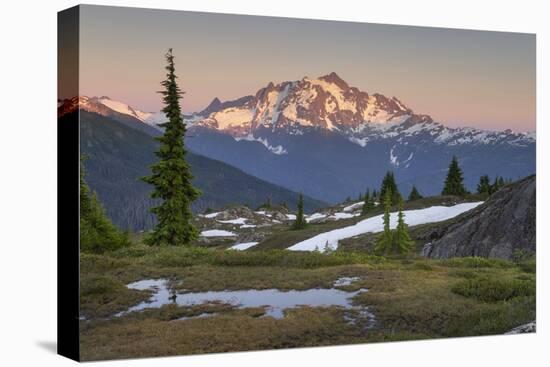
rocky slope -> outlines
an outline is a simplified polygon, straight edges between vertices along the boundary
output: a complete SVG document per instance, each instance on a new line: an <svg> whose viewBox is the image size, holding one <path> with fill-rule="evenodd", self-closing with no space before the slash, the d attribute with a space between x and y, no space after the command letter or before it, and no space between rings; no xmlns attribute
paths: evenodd
<svg viewBox="0 0 550 367"><path fill-rule="evenodd" d="M535 176L531 176L504 187L492 196L482 205L458 218L450 225L444 224L431 230L428 236L435 240L426 245L423 250L423 255L432 258L444 258L469 256L493 257L511 259L517 250L526 253L536 253L536 232L535 228L536 220L536 181Z"/></svg>

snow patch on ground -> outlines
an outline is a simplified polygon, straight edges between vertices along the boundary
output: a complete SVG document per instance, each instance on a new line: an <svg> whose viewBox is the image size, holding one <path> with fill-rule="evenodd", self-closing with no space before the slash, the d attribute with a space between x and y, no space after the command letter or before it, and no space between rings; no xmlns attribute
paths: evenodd
<svg viewBox="0 0 550 367"><path fill-rule="evenodd" d="M360 145L361 147L365 147L367 144L369 140L369 137L359 138L355 137L351 136L353 137L349 137L348 140L353 143Z"/></svg>
<svg viewBox="0 0 550 367"><path fill-rule="evenodd" d="M330 216L329 218L332 218L336 220L353 218L360 215L359 213L351 214L352 213L347 213L337 212Z"/></svg>
<svg viewBox="0 0 550 367"><path fill-rule="evenodd" d="M364 203L365 202L361 201L345 207L343 208L343 212L348 212L353 211L355 210L363 207Z"/></svg>
<svg viewBox="0 0 550 367"><path fill-rule="evenodd" d="M244 218L240 217L240 218L229 220L218 220L218 222L226 224L237 224L244 225L247 220L247 218Z"/></svg>
<svg viewBox="0 0 550 367"><path fill-rule="evenodd" d="M379 215L361 221L354 225L319 234L309 239L300 242L288 248L289 250L298 251L314 251L317 249L323 252L327 246L333 250L337 249L339 240L353 237L371 232L375 233L383 230L383 215ZM484 202L476 202L472 203L464 203L449 207L441 206L435 206L423 209L411 210L404 211L405 219L406 223L411 226L427 223L443 221L457 216L482 204ZM397 224L397 212L390 214L390 226L393 230Z"/></svg>
<svg viewBox="0 0 550 367"><path fill-rule="evenodd" d="M328 215L320 213L319 213L315 213L310 215L305 218L308 223L313 220L325 218Z"/></svg>
<svg viewBox="0 0 550 367"><path fill-rule="evenodd" d="M274 146L270 145L267 139L258 137L258 138L254 137L251 133L247 135L242 137L235 137L234 139L237 141L241 141L241 140L254 142L258 142L265 146L269 151L275 154L280 155L286 154L288 153L285 148L281 145Z"/></svg>
<svg viewBox="0 0 550 367"><path fill-rule="evenodd" d="M253 117L253 113L250 109L241 107L233 107L231 108L227 108L221 111L214 113L211 117L217 121L218 125L218 129L222 130L233 127L238 127L245 126L249 125Z"/></svg>
<svg viewBox="0 0 550 367"><path fill-rule="evenodd" d="M399 162L396 155L395 157L393 153L393 148L391 148L390 153L390 163L396 167L400 166L399 165Z"/></svg>
<svg viewBox="0 0 550 367"><path fill-rule="evenodd" d="M201 237L227 237L236 236L236 234L232 232L224 230L205 230L207 231L202 231L200 234Z"/></svg>
<svg viewBox="0 0 550 367"><path fill-rule="evenodd" d="M229 248L229 249L242 251L252 247L258 244L260 242L248 242L246 243L240 243L233 246Z"/></svg>
<svg viewBox="0 0 550 367"><path fill-rule="evenodd" d="M357 281L361 278L358 277L342 277L333 282L333 287L337 287L348 286Z"/></svg>

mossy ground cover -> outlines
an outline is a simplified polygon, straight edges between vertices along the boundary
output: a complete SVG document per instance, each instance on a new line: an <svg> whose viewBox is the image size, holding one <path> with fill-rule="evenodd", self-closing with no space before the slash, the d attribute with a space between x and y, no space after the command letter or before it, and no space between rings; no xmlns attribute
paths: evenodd
<svg viewBox="0 0 550 367"><path fill-rule="evenodd" d="M518 264L501 260L470 258L435 260L415 258L382 258L359 252L337 251L331 254L303 253L278 250L261 250L240 252L209 249L159 248L134 245L127 248L99 255L81 255L81 310L87 320L81 321L82 359L89 360L300 347L477 335L500 334L518 325L535 319L535 290L534 262L525 261ZM283 319L265 317L263 308L238 309L230 305L213 303L185 307L173 305L132 313L115 319L111 316L150 297L150 292L126 289L125 284L142 279L167 278L174 289L193 291L279 288L283 290L295 289L328 288L340 277L359 277L359 281L341 289L351 291L366 287L370 290L353 297L354 305L369 307L376 317L376 326L370 330L350 323L344 317L345 310L337 307L319 308L304 307L287 310ZM204 314L215 314L211 317L179 319Z"/></svg>

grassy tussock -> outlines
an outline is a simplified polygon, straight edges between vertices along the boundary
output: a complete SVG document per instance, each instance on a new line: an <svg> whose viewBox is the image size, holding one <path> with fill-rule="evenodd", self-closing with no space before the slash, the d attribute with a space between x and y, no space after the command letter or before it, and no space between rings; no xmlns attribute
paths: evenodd
<svg viewBox="0 0 550 367"><path fill-rule="evenodd" d="M336 251L329 254L297 252L282 250L244 251L230 251L210 249L201 247L157 248L142 246L133 246L116 251L110 255L116 258L130 258L137 259L142 258L159 266L170 267L187 267L201 265L226 266L230 267L239 266L249 266L253 267L262 266L274 266L304 268L314 268L354 264L377 264L385 262L385 258L358 252L352 252Z"/></svg>
<svg viewBox="0 0 550 367"><path fill-rule="evenodd" d="M489 302L506 301L516 297L529 296L534 296L536 289L534 280L528 278L516 279L501 279L484 276L463 280L453 286L452 291L463 296L477 299L484 302Z"/></svg>
<svg viewBox="0 0 550 367"><path fill-rule="evenodd" d="M505 268L510 268L516 265L511 262L503 259L493 258L471 257L464 257L462 258L455 258L440 260L440 263L445 266L453 268Z"/></svg>

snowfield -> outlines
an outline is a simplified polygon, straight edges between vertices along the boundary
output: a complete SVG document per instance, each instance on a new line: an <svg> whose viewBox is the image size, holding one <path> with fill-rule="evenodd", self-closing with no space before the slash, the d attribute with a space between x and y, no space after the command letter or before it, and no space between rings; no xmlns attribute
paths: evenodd
<svg viewBox="0 0 550 367"><path fill-rule="evenodd" d="M240 218L229 220L218 220L218 222L226 224L239 224L244 225L247 220L246 218L238 217Z"/></svg>
<svg viewBox="0 0 550 367"><path fill-rule="evenodd" d="M313 251L318 250L323 252L326 246L333 250L337 249L339 240L353 237L371 232L374 233L383 231L383 215L379 215L359 222L354 225L322 233L311 238L298 243L288 248L289 250L298 251ZM453 218L482 204L484 202L475 202L471 203L464 203L449 207L441 206L435 206L423 209L404 211L405 217L405 221L409 226L413 226L428 223L444 221ZM397 212L390 214L390 226L393 230L397 224Z"/></svg>
<svg viewBox="0 0 550 367"><path fill-rule="evenodd" d="M350 212L363 207L364 203L364 201L361 201L345 207L343 208L343 212Z"/></svg>
<svg viewBox="0 0 550 367"><path fill-rule="evenodd" d="M233 246L228 249L243 251L241 250L245 250L258 244L258 242L249 242L245 243L240 243Z"/></svg>
<svg viewBox="0 0 550 367"><path fill-rule="evenodd" d="M355 217L360 215L360 213L357 213L353 214L349 213L337 212L330 216L329 218L337 220L343 219L347 219Z"/></svg>
<svg viewBox="0 0 550 367"><path fill-rule="evenodd" d="M229 231L221 230L205 230L207 231L202 231L200 234L201 237L223 237L238 236L234 233Z"/></svg>

